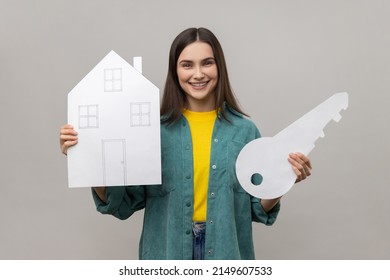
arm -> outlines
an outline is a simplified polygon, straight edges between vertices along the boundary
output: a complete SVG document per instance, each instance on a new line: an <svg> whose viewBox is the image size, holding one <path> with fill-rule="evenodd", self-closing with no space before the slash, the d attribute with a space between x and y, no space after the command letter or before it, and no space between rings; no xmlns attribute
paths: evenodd
<svg viewBox="0 0 390 280"><path fill-rule="evenodd" d="M126 219L132 215L135 212L145 207L146 200L145 199L145 188L142 186L118 186L114 187L92 187L92 194L97 210L98 211L103 214L109 214L114 216L122 220Z"/></svg>
<svg viewBox="0 0 390 280"><path fill-rule="evenodd" d="M269 199L261 199L260 202L261 205L264 210L264 211L268 213L280 200L283 197L277 197L279 198Z"/></svg>
<svg viewBox="0 0 390 280"><path fill-rule="evenodd" d="M107 203L106 196L106 188L104 187L93 187L93 189L102 202Z"/></svg>

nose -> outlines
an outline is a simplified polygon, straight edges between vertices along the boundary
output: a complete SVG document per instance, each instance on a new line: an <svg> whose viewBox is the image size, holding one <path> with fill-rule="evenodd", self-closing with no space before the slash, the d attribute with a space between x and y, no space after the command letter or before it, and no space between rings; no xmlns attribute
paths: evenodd
<svg viewBox="0 0 390 280"><path fill-rule="evenodd" d="M205 75L204 74L203 70L201 66L197 66L196 68L195 66L194 78L200 80L198 79L203 79Z"/></svg>

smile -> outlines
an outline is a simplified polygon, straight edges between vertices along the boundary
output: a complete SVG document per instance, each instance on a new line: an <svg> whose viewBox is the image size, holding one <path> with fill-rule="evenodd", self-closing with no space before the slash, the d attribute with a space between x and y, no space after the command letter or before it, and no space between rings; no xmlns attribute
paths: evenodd
<svg viewBox="0 0 390 280"><path fill-rule="evenodd" d="M195 88L201 88L205 87L208 83L209 81L205 82L200 82L202 83L198 82L198 83L189 82L190 85Z"/></svg>

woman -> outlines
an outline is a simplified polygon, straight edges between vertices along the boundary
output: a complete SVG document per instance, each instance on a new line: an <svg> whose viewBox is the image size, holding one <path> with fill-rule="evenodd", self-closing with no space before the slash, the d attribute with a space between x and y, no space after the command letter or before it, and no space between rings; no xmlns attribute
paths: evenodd
<svg viewBox="0 0 390 280"><path fill-rule="evenodd" d="M143 229L139 249L139 259L255 259L252 232L252 222L260 222L270 226L274 223L280 208L280 198L267 200L262 200L252 197L242 189L235 175L235 162L238 154L245 144L261 136L259 131L240 109L231 89L222 48L213 33L204 28L190 28L179 34L175 39L170 49L168 74L163 96L161 108L162 185L149 186L93 187L93 196L98 211L104 214L110 214L120 219L128 219L136 210L145 209ZM296 174L298 182L310 175L311 164L308 158L300 153L290 155L289 160ZM61 150L65 155L68 148L77 144L77 133L69 124L61 128Z"/></svg>

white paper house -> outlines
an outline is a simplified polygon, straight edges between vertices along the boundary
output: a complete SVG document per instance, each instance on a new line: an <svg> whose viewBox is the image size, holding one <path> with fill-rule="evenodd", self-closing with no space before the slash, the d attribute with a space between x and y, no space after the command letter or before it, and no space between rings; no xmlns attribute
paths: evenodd
<svg viewBox="0 0 390 280"><path fill-rule="evenodd" d="M132 66L112 50L104 59L91 70L68 95L68 123L73 125L78 134L78 144L68 149L68 169L69 187L112 186L148 184L161 184L160 116L159 111L159 89L141 74L142 62L141 58L135 58Z"/></svg>

